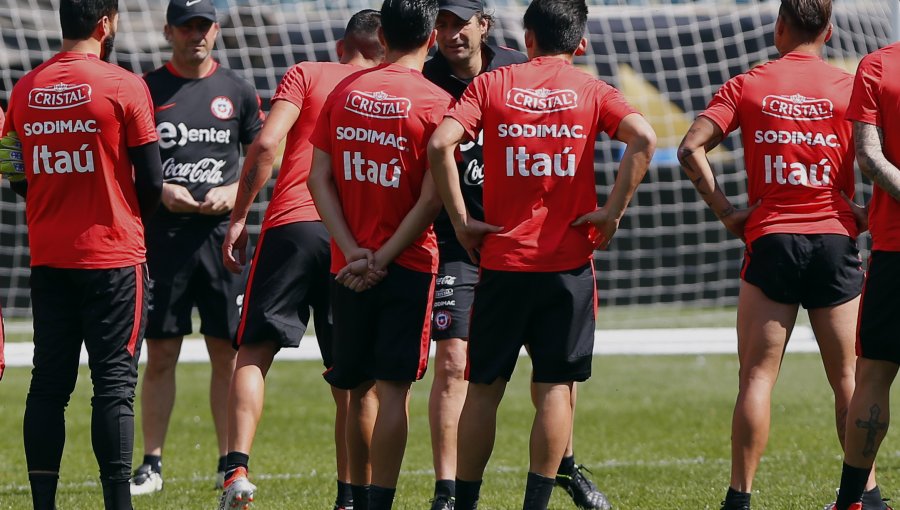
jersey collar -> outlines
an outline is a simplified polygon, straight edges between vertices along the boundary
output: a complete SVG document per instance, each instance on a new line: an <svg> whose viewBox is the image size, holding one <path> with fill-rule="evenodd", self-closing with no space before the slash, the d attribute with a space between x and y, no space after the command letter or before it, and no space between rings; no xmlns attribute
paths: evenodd
<svg viewBox="0 0 900 510"><path fill-rule="evenodd" d="M165 67L173 76L184 79L194 79L192 78L188 78L181 75L172 64L169 60L165 65ZM208 77L215 73L219 66L218 62L213 58L213 65L208 73L196 79L203 79Z"/></svg>

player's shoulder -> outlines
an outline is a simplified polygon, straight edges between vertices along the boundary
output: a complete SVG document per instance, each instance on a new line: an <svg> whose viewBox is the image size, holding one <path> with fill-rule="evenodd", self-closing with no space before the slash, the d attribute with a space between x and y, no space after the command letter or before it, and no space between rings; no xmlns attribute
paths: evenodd
<svg viewBox="0 0 900 510"><path fill-rule="evenodd" d="M98 73L98 77L103 81L112 82L116 82L121 85L125 85L129 88L137 88L142 90L146 90L146 84L141 76L131 71L114 64L100 60L97 60L95 65L99 65L103 73Z"/></svg>

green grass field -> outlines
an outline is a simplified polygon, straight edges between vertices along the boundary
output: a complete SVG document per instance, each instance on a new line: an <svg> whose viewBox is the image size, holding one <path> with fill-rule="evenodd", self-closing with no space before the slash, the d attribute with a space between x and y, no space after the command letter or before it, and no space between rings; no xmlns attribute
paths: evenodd
<svg viewBox="0 0 900 510"><path fill-rule="evenodd" d="M580 388L576 430L576 459L593 469L593 477L619 509L717 509L728 483L730 417L736 389L736 356L612 356L595 358L594 377ZM318 362L277 362L270 373L265 411L251 460L251 475L259 487L256 509L330 509L334 491L334 466L331 433L333 408ZM820 509L832 496L839 479L840 453L834 433L830 393L817 355L789 354L774 397L772 436L755 483L754 509ZM218 493L212 489L216 454L206 391L208 368L205 364L180 365L178 399L170 428L165 457L165 490L160 494L135 498L136 509L214 509ZM481 509L519 509L527 465L528 435L532 414L527 385L530 362L523 358L508 389L500 412L498 440L483 485ZM89 436L89 379L84 368L67 414L68 439L62 467L58 506L62 510L103 508ZM0 509L31 508L20 430L29 370L11 368L0 385L0 493ZM433 486L426 408L430 377L413 387L410 434L395 509L426 509ZM888 497L900 486L900 455L896 432L885 441L879 458L881 484ZM574 508L563 493L556 490L550 508L563 510ZM135 452L142 452L139 440Z"/></svg>

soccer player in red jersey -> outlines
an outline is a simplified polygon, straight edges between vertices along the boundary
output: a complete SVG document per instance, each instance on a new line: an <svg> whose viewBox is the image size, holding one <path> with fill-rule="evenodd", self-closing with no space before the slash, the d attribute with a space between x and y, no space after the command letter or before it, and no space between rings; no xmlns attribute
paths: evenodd
<svg viewBox="0 0 900 510"><path fill-rule="evenodd" d="M856 154L861 170L874 182L873 195L869 205L869 224L872 240L872 250L863 292L858 328L856 388L849 405L841 482L836 505L837 510L880 508L871 504L864 491L880 445L886 434L890 420L890 388L900 367L900 352L896 339L900 326L897 312L900 298L897 291L900 280L900 228L896 220L900 217L900 83L894 78L900 69L900 43L895 43L866 56L859 64L846 117L852 121Z"/></svg>
<svg viewBox="0 0 900 510"><path fill-rule="evenodd" d="M60 463L65 439L64 409L75 386L82 343L87 349L93 387L91 433L94 452L99 465L105 509L131 509L129 480L133 449L134 418L133 403L139 354L146 310L144 289L147 284L143 221L159 203L161 188L160 158L149 93L141 78L107 62L118 23L118 3L114 0L60 0L60 18L63 40L60 52L22 78L13 89L3 132L16 131L20 137L25 158L27 223L31 253L31 292L34 321L34 365L24 418L25 451L35 510L54 509Z"/></svg>
<svg viewBox="0 0 900 510"><path fill-rule="evenodd" d="M529 470L523 508L546 509L571 430L571 393L574 382L590 377L595 323L596 291L592 262L593 249L608 247L632 195L646 171L656 144L653 130L613 87L572 67L573 56L584 52L587 7L583 1L534 0L525 12L524 24L529 63L508 66L477 76L434 134L427 148L435 180L459 240L474 262L480 259L481 275L475 294L469 337L467 375L469 387L459 426L456 509L476 509L482 479L495 437L497 408L523 345L528 345L533 364L533 392L536 414L531 436ZM484 157L484 222L472 219L461 195L454 153L460 142L473 139L483 131ZM614 186L604 206L598 208L594 179L594 142L600 130L627 144Z"/></svg>
<svg viewBox="0 0 900 510"><path fill-rule="evenodd" d="M845 118L853 77L849 74L822 61L821 50L831 35L831 0L783 0L776 22L774 40L781 57L728 80L693 124L679 147L679 159L698 192L728 230L746 242L737 312L739 387L732 423L732 459L730 484L722 509L749 509L752 483L769 435L771 394L800 305L806 308L821 352L826 375L834 393L837 434L843 445L846 414L854 386L854 335L863 275L856 242L857 233L865 229L865 211L851 202L854 186L851 126ZM750 208L736 210L720 188L705 154L738 127L742 133ZM869 483L872 510L884 508L873 478Z"/></svg>
<svg viewBox="0 0 900 510"><path fill-rule="evenodd" d="M434 223L440 253L432 320L432 336L436 343L433 380L429 400L429 418L436 483L431 510L450 510L455 496L455 478L458 423L467 388L465 377L467 343L474 291L478 278L478 266L471 261L457 239L451 221L443 209ZM476 76L503 66L527 61L527 56L509 48L488 44L485 40L494 21L481 0L439 0L439 12L436 23L437 37L437 53L424 65L423 74L458 100ZM588 510L607 510L611 507L606 497L585 474L585 468L575 462L572 433L555 481L569 494L576 506ZM483 160L482 139L480 135L461 145L457 162L461 191L469 213L477 220L483 219ZM572 407L576 404L576 390L573 386Z"/></svg>
<svg viewBox="0 0 900 510"><path fill-rule="evenodd" d="M221 488L224 481L228 390L234 368L236 353L232 346L240 316L240 300L244 290L244 278L227 271L221 261L220 250L237 187L241 150L247 148L261 128L262 115L256 90L242 76L218 64L211 55L219 29L213 0L172 0L168 3L164 33L173 50L167 64L143 76L152 96L163 164L163 186L162 205L147 224L148 269L151 279L150 306L146 329L148 357L141 384L141 421L144 444L143 461L132 475L131 490L133 495L152 493L163 489L162 460L165 439L176 396L176 367L184 337L192 332L192 314L195 304L200 317L200 327L210 359L210 404L218 447L216 488Z"/></svg>
<svg viewBox="0 0 900 510"><path fill-rule="evenodd" d="M332 237L332 273L336 274L331 296L334 325L334 366L324 375L330 384L352 391L347 441L351 454L351 478L355 487L366 481L357 479L354 457L365 452L370 434L371 483L368 497L354 492L354 508L385 509L392 506L408 431L408 401L412 382L421 378L427 365L430 329L431 301L438 261L437 243L431 225L441 206L428 170L425 145L453 98L420 74L435 36L433 28L438 9L437 0L386 0L381 7L381 37L386 49L384 65L349 76L328 99L310 140L315 148L308 184L317 208ZM359 403L369 392L377 390L379 406L373 428L360 419Z"/></svg>
<svg viewBox="0 0 900 510"><path fill-rule="evenodd" d="M246 479L250 450L263 407L265 377L278 350L284 347L297 347L307 328L312 307L316 323L316 334L325 367L332 367L332 328L329 298L330 272L330 239L312 201L307 185L313 149L309 139L325 100L339 82L352 73L379 65L385 51L376 37L381 18L377 10L366 9L353 15L336 47L341 63L321 62L304 62L290 68L280 83L273 100L273 107L260 134L248 150L229 227L222 249L225 266L240 274L246 261L247 235L246 223L251 204L270 178L279 143L287 136L285 153L270 203L267 208L244 299L242 319L237 338L238 352L237 366L230 393L228 434L229 438L225 496L226 504L240 495L242 500L249 500L255 487ZM336 404L335 434L338 480L335 510L353 507L346 437L349 391L331 387ZM377 401L373 396L365 401L364 413L372 419ZM364 457L356 465L366 469L368 462ZM365 471L358 476L366 480L368 475Z"/></svg>

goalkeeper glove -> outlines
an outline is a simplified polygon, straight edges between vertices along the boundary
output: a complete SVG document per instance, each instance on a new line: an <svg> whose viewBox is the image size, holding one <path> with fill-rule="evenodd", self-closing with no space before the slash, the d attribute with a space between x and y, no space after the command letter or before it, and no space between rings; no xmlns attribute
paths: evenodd
<svg viewBox="0 0 900 510"><path fill-rule="evenodd" d="M11 182L18 182L25 179L25 168L23 160L22 146L19 137L15 131L9 131L6 136L0 138L0 175L4 176Z"/></svg>

